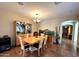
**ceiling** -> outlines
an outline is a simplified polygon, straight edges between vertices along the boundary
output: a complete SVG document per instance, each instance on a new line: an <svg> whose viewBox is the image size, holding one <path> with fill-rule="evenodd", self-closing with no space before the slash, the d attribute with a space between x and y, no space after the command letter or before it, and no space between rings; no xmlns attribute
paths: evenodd
<svg viewBox="0 0 79 59"><path fill-rule="evenodd" d="M76 14L79 14L79 3L77 2L64 2L60 3L50 2L24 2L19 4L16 2L0 2L0 9L8 10L19 13L26 16L31 19L32 19L35 13L38 12L39 16L39 19L42 20L48 19L61 18L72 16Z"/></svg>

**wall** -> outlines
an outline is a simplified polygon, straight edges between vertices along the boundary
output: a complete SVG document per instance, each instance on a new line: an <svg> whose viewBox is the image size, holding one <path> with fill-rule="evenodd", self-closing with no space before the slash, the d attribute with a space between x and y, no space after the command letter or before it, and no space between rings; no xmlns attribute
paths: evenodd
<svg viewBox="0 0 79 59"><path fill-rule="evenodd" d="M15 45L15 27L14 22L19 20L20 21L32 24L32 32L36 31L36 28L34 23L32 22L34 21L32 21L25 16L22 15L15 12L10 11L8 10L4 10L0 9L0 37L2 37L4 35L9 35L11 38L12 45Z"/></svg>
<svg viewBox="0 0 79 59"><path fill-rule="evenodd" d="M59 26L63 20L62 18L58 19L54 19L44 20L40 23L40 28L41 30L48 29L52 31L55 31L56 29L55 30L56 26Z"/></svg>

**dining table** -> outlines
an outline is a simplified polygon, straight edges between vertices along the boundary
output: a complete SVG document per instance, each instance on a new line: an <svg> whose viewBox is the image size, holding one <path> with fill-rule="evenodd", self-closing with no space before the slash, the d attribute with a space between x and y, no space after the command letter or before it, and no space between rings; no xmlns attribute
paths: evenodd
<svg viewBox="0 0 79 59"><path fill-rule="evenodd" d="M22 40L26 43L28 43L30 47L29 48L30 51L32 51L32 48L31 48L33 44L38 43L40 42L38 41L42 40L42 37L41 36L35 37L36 36L32 36L28 37L24 37Z"/></svg>
<svg viewBox="0 0 79 59"><path fill-rule="evenodd" d="M29 36L31 37L27 37L23 38L23 40L24 42L29 44L33 44L41 40L41 37L39 36L37 37L33 36Z"/></svg>

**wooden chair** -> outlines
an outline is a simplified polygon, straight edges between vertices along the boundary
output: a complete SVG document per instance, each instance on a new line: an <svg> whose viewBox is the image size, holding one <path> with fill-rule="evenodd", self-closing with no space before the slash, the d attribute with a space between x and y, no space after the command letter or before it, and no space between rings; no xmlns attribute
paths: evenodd
<svg viewBox="0 0 79 59"><path fill-rule="evenodd" d="M40 38L40 41L38 43L38 47L32 46L31 45L30 50L31 52L38 51L38 56L40 56L41 52L40 54L43 43L43 40L44 42L43 38Z"/></svg>
<svg viewBox="0 0 79 59"><path fill-rule="evenodd" d="M37 38L39 34L38 32L34 32L33 35L34 36Z"/></svg>
<svg viewBox="0 0 79 59"><path fill-rule="evenodd" d="M29 45L27 44L25 45L22 39L20 38L22 37L18 37L20 42L22 52L23 56L25 56L25 52L28 51L29 51Z"/></svg>
<svg viewBox="0 0 79 59"><path fill-rule="evenodd" d="M44 38L44 44L43 42L44 51L47 47L47 39L48 35L45 35Z"/></svg>

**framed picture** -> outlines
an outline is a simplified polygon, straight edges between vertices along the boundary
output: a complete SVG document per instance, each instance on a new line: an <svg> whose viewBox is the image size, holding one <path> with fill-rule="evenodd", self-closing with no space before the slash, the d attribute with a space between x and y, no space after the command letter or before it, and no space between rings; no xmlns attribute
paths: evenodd
<svg viewBox="0 0 79 59"><path fill-rule="evenodd" d="M32 31L32 25L30 24L26 24L25 27L26 30L25 33L31 33Z"/></svg>
<svg viewBox="0 0 79 59"><path fill-rule="evenodd" d="M16 24L16 31L17 35L19 33L25 33L25 26L24 22L17 21Z"/></svg>

